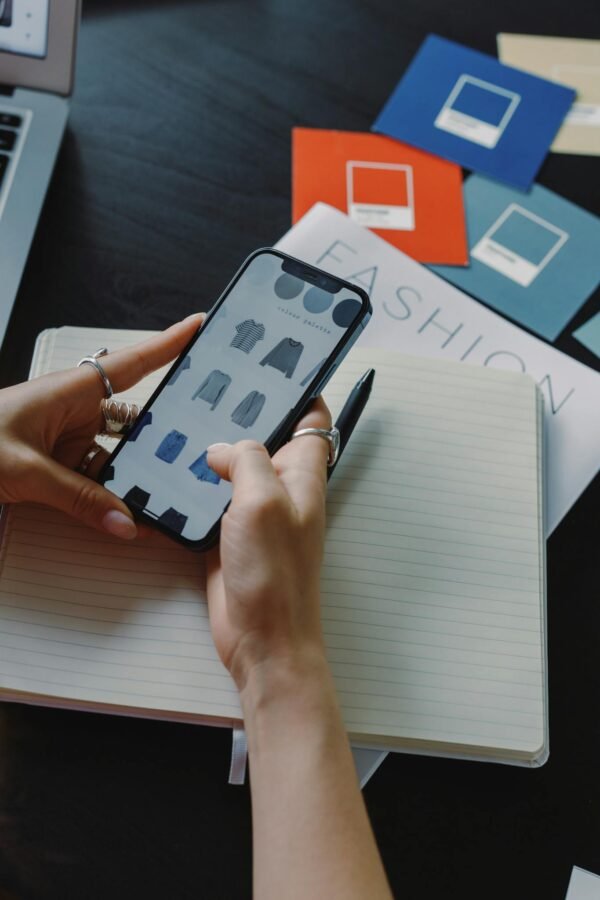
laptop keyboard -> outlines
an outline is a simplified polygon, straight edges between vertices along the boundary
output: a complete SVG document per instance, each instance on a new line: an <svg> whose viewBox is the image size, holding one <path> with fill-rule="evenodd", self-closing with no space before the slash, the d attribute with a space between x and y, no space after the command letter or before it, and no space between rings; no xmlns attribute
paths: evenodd
<svg viewBox="0 0 600 900"><path fill-rule="evenodd" d="M7 170L10 159L9 155L14 149L18 133L23 121L21 117L12 113L4 112L0 110L0 188Z"/></svg>
<svg viewBox="0 0 600 900"><path fill-rule="evenodd" d="M22 123L22 117L11 113L5 112L0 111L0 127L6 127L19 129Z"/></svg>
<svg viewBox="0 0 600 900"><path fill-rule="evenodd" d="M18 160L29 121L31 117L31 113L25 110L17 112L0 108L0 218L2 214L6 197L14 174L14 170Z"/></svg>

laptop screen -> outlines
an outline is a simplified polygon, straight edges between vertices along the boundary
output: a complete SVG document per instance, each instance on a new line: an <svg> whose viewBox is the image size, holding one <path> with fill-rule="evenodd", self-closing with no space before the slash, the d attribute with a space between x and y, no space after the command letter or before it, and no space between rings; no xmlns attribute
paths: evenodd
<svg viewBox="0 0 600 900"><path fill-rule="evenodd" d="M38 58L45 58L48 50L48 32L49 0L0 0L0 51Z"/></svg>

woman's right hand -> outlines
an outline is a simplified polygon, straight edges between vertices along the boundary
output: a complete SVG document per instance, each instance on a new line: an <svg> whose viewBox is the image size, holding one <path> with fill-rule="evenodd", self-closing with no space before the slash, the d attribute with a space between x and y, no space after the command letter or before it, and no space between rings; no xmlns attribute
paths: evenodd
<svg viewBox="0 0 600 900"><path fill-rule="evenodd" d="M218 652L242 693L251 675L260 674L261 682L268 672L293 672L325 663L320 620L319 576L323 552L328 443L319 436L307 436L287 443L271 459L263 446L249 440L233 445L213 445L208 454L209 465L222 477L233 482L232 501L221 522L220 548L209 555L207 566L207 590L212 632ZM331 427L331 417L323 401L319 399L297 427Z"/></svg>
<svg viewBox="0 0 600 900"><path fill-rule="evenodd" d="M320 623L320 568L323 554L328 443L319 436L304 436L283 446L271 460L263 446L249 441L209 449L208 464L233 485L232 501L222 520L220 546L207 559L207 588L210 619L216 648L239 688L249 753L252 795L254 896L269 900L321 897L392 900L358 786L355 769L326 658ZM332 420L321 399L297 426L329 428Z"/></svg>

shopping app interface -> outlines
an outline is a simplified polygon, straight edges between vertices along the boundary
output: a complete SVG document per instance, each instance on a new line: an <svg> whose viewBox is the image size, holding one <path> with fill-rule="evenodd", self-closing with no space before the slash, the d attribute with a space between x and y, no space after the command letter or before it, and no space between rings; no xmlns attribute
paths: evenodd
<svg viewBox="0 0 600 900"><path fill-rule="evenodd" d="M284 271L282 259L266 252L253 259L188 354L179 365L152 406L138 421L107 474L106 486L124 500L132 510L146 513L170 530L194 542L203 538L223 511L231 497L231 486L207 466L207 446L218 441L233 443L250 437L264 443L315 379L322 364L361 313L362 304L359 295L348 288L333 294Z"/></svg>
<svg viewBox="0 0 600 900"><path fill-rule="evenodd" d="M41 58L45 57L47 53L49 0L0 0L0 51Z"/></svg>

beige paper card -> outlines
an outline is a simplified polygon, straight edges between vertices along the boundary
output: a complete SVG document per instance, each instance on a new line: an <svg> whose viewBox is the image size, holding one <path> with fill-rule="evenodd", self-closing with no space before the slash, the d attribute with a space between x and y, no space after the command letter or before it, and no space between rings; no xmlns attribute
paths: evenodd
<svg viewBox="0 0 600 900"><path fill-rule="evenodd" d="M502 62L571 87L577 91L577 98L556 137L551 149L556 152L592 155L600 155L600 40L564 38L501 33L497 36L498 54Z"/></svg>

